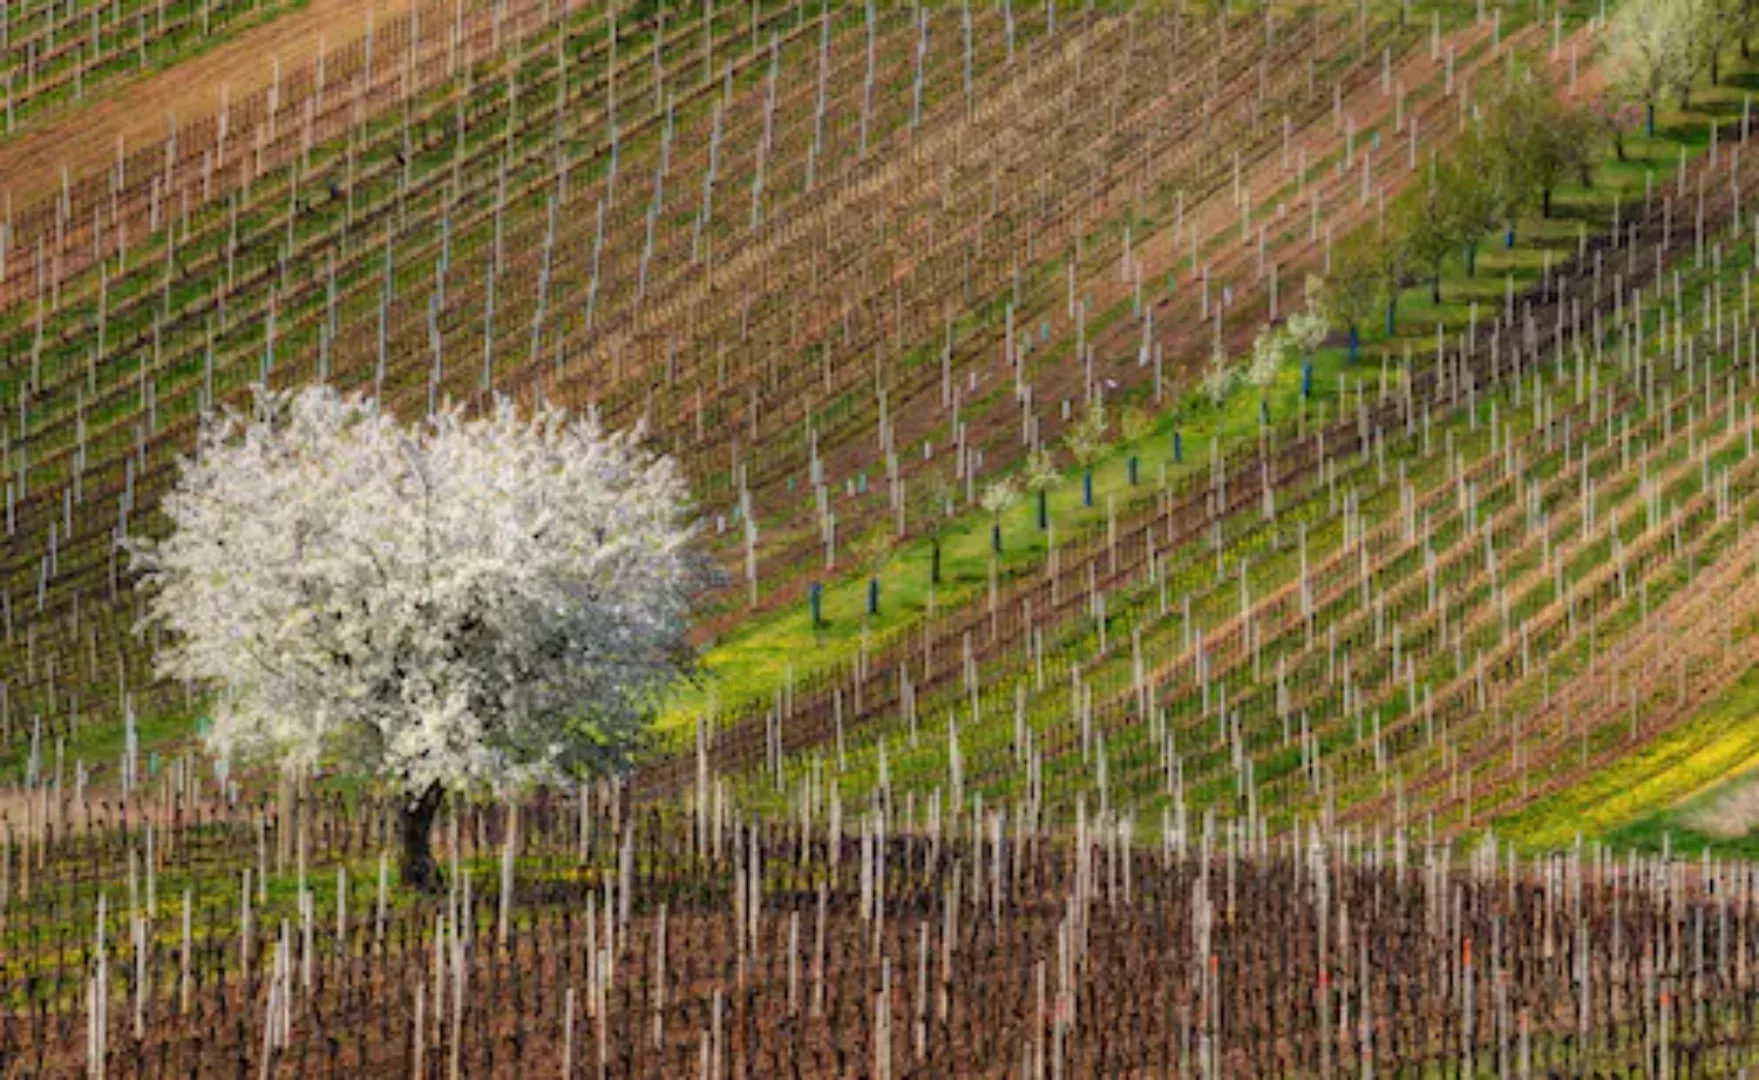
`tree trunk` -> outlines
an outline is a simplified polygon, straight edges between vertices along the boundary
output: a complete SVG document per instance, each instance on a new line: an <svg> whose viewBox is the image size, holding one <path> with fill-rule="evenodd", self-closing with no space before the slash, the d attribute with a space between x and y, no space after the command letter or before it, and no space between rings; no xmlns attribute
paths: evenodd
<svg viewBox="0 0 1759 1080"><path fill-rule="evenodd" d="M1622 130L1615 134L1614 140L1617 157L1620 162L1626 162L1627 158L1625 142Z"/></svg>
<svg viewBox="0 0 1759 1080"><path fill-rule="evenodd" d="M1431 279L1432 289L1432 302L1436 304L1442 303L1441 279L1441 274L1438 269Z"/></svg>
<svg viewBox="0 0 1759 1080"><path fill-rule="evenodd" d="M1542 217L1548 220L1551 216L1552 208L1552 189L1548 186L1542 189Z"/></svg>
<svg viewBox="0 0 1759 1080"><path fill-rule="evenodd" d="M419 795L405 802L400 811L399 821L402 844L400 873L404 887L431 894L442 890L443 879L431 847L431 833L433 824L444 795L444 789L436 781Z"/></svg>
<svg viewBox="0 0 1759 1080"><path fill-rule="evenodd" d="M938 585L942 582L942 557L940 540L938 536L931 538L931 584Z"/></svg>

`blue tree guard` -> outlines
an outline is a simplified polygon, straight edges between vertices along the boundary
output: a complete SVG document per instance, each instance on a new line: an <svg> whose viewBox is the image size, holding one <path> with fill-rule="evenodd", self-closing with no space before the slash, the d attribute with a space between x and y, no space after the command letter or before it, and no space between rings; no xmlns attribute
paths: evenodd
<svg viewBox="0 0 1759 1080"><path fill-rule="evenodd" d="M1048 531L1048 491L1044 488L1039 488L1037 492L1037 523L1040 531Z"/></svg>
<svg viewBox="0 0 1759 1080"><path fill-rule="evenodd" d="M1128 482L1132 487L1138 485L1138 474L1139 460L1137 456L1133 454L1127 459Z"/></svg>
<svg viewBox="0 0 1759 1080"><path fill-rule="evenodd" d="M823 584L815 582L809 585L809 608L813 629L818 629L823 626L822 609Z"/></svg>
<svg viewBox="0 0 1759 1080"><path fill-rule="evenodd" d="M1093 504L1093 477L1091 468L1084 470L1083 479L1083 501L1085 507L1091 508Z"/></svg>
<svg viewBox="0 0 1759 1080"><path fill-rule="evenodd" d="M1172 433L1172 445L1174 461L1175 464L1181 464L1183 459L1183 442L1181 429L1175 427Z"/></svg>
<svg viewBox="0 0 1759 1080"><path fill-rule="evenodd" d="M877 575L870 578L868 585L867 612L869 616L878 616L880 608L880 581Z"/></svg>
<svg viewBox="0 0 1759 1080"><path fill-rule="evenodd" d="M1310 399L1312 393L1313 367L1312 360L1303 362L1301 388L1302 399Z"/></svg>
<svg viewBox="0 0 1759 1080"><path fill-rule="evenodd" d="M1348 355L1349 363L1353 365L1359 361L1361 340L1359 328L1354 324L1349 326L1348 339L1349 351Z"/></svg>

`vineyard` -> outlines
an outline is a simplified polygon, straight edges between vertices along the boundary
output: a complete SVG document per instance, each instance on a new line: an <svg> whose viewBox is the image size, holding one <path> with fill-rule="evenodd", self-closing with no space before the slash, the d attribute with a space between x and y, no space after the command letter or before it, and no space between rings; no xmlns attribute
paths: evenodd
<svg viewBox="0 0 1759 1080"><path fill-rule="evenodd" d="M1374 1071L1731 1074L1753 1063L1756 945L1754 872L1743 864L1622 858L1594 847L1519 866L1492 843L1451 863L1445 849L1374 844L1364 834L1294 831L1274 841L1230 823L1144 846L1117 818L1085 819L1072 835L1052 836L998 810L916 821L883 810L749 824L726 807L690 818L637 810L600 789L519 811L470 811L445 822L455 885L450 895L406 906L371 856L387 825L386 808L301 800L254 819L153 797L125 826L115 818L8 854L6 1063L12 1075L74 1074L99 1055L122 1073L501 1075L535 1067L575 1075L959 1075L1270 1074ZM87 1005L83 1030L68 1001Z"/></svg>
<svg viewBox="0 0 1759 1080"><path fill-rule="evenodd" d="M1673 721L1745 671L1752 619L1746 498L1755 354L1746 298L1752 233L1727 255L1716 223L1738 212L1738 151L1655 198L1655 215L1559 267L1549 290L1512 302L1420 371L1354 385L1355 415L1338 428L1274 447L1268 437L1244 463L1214 459L1208 478L1110 519L1103 534L1059 548L1042 571L997 592L931 639L868 657L843 679L784 696L781 709L700 741L696 757L640 778L658 786L748 768L757 787L786 791L828 768L859 801L894 778L923 796L1025 798L1033 813L1067 814L1076 800L1183 815L1186 803L1226 805L1278 828L1321 814L1451 830L1535 796ZM1701 214L1689 230L1668 225L1675 200ZM794 776L783 776L784 755L799 748ZM1667 270L1669 247L1688 258Z"/></svg>
<svg viewBox="0 0 1759 1080"><path fill-rule="evenodd" d="M1751 866L1752 670L1759 657L1759 333L1752 302L1759 238L1748 6L1738 0L1546 0L937 4L424 0L343 15L325 1L25 3L1 7L0 297L0 1075L369 1075L834 1076L1741 1075L1754 1064L1758 881ZM639 437L677 464L715 586L697 600L692 681L668 693L629 773L511 795L447 792L432 829L442 888L406 888L410 810L333 748L299 774L216 754L214 688L170 677L129 550L172 527L167 505L205 417L258 385L359 390L406 420L552 401ZM1699 10L1714 32L1662 93L1630 77L1632 9ZM133 93L167 110L150 141L102 110ZM1494 198L1468 215L1446 191L1507 160Z"/></svg>

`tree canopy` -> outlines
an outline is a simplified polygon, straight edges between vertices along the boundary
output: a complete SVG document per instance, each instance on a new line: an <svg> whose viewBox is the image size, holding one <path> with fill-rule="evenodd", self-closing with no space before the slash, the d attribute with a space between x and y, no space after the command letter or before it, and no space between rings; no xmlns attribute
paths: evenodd
<svg viewBox="0 0 1759 1080"><path fill-rule="evenodd" d="M1697 74L1714 61L1721 35L1732 29L1724 20L1716 0L1625 0L1613 18L1607 32L1605 46L1612 83L1623 97L1647 108L1649 134L1653 135L1654 110L1664 93L1673 92L1684 101Z"/></svg>
<svg viewBox="0 0 1759 1080"><path fill-rule="evenodd" d="M1474 272L1480 239L1496 227L1506 228L1512 243L1515 220L1536 202L1547 217L1551 214L1553 190L1572 177L1586 185L1592 178L1592 164L1602 140L1618 135L1616 111L1603 98L1593 111L1560 103L1549 83L1536 72L1511 65L1506 76L1492 77L1480 91L1471 124L1446 156L1434 156L1421 184L1390 209L1379 236L1359 236L1332 255L1330 271L1315 292L1320 308L1351 332L1353 343L1359 325L1375 304L1385 304L1389 334L1400 291L1418 282L1428 282L1434 301L1440 302L1443 265L1452 255L1461 255L1469 275Z"/></svg>
<svg viewBox="0 0 1759 1080"><path fill-rule="evenodd" d="M466 420L456 407L408 429L368 398L315 387L296 392L258 390L250 417L228 410L205 417L194 458L182 460L179 484L163 505L175 529L167 539L128 541L149 599L145 620L174 632L158 663L160 675L219 688L210 742L218 754L301 769L330 758L393 784L418 808L454 791L501 791L620 769L639 745L659 694L692 664L685 636L692 600L712 574L693 546L685 483L672 460L643 450L637 433L606 433L596 421L544 405L523 419L504 398L480 419Z"/></svg>

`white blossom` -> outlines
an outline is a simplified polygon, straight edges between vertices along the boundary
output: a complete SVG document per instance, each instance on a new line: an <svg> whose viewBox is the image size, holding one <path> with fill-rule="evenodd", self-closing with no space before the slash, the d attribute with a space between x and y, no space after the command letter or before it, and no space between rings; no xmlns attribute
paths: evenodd
<svg viewBox="0 0 1759 1080"><path fill-rule="evenodd" d="M1249 385L1259 388L1267 387L1274 382L1290 344L1289 338L1281 330L1267 326L1260 329L1254 341L1251 359L1244 374L1244 381Z"/></svg>
<svg viewBox="0 0 1759 1080"><path fill-rule="evenodd" d="M980 496L980 504L985 511L998 518L1014 505L1019 500L1019 487L1014 477L1004 477L987 484Z"/></svg>
<svg viewBox="0 0 1759 1080"><path fill-rule="evenodd" d="M1324 311L1315 308L1297 312L1290 316L1284 328L1288 339L1303 357L1310 356L1323 343L1330 332L1330 320Z"/></svg>
<svg viewBox="0 0 1759 1080"><path fill-rule="evenodd" d="M1228 364L1225 356L1218 352L1212 356L1211 366L1200 383L1200 389L1213 405L1219 408L1225 401L1237 377L1237 372Z"/></svg>
<svg viewBox="0 0 1759 1080"><path fill-rule="evenodd" d="M1103 400L1097 396L1091 399L1081 419L1069 429L1063 438L1077 464L1089 466L1098 459L1106 445L1106 438L1110 422Z"/></svg>
<svg viewBox="0 0 1759 1080"><path fill-rule="evenodd" d="M1057 468L1052 454L1047 449L1039 448L1028 453L1024 470L1026 487L1035 492L1045 490L1055 486L1061 482L1061 475Z"/></svg>
<svg viewBox="0 0 1759 1080"><path fill-rule="evenodd" d="M299 392L258 390L254 417L212 413L204 420L196 459L183 459L179 485L162 504L175 529L167 539L125 541L150 597L142 627L157 622L175 634L158 665L160 676L218 685L210 747L229 758L273 757L291 769L334 756L348 769L377 773L411 794L430 789L502 791L620 767L638 745L658 695L690 664L685 636L691 600L709 580L706 561L693 549L684 482L672 460L641 449L638 433L604 433L594 418L573 418L549 405L522 419L504 398L485 417L467 421L456 407L411 430L366 398L315 387Z"/></svg>

